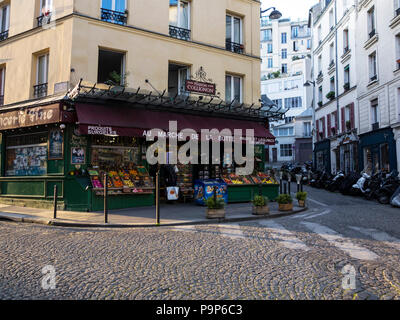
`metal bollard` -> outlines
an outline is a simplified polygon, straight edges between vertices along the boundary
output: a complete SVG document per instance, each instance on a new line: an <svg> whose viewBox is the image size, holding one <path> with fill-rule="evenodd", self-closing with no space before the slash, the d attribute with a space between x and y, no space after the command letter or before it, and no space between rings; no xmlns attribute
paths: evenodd
<svg viewBox="0 0 400 320"><path fill-rule="evenodd" d="M109 223L108 222L108 188L108 178L107 174L105 174L104 181L104 214L105 224Z"/></svg>
<svg viewBox="0 0 400 320"><path fill-rule="evenodd" d="M58 189L57 185L54 185L54 213L53 218L56 219L57 219L57 203L58 193Z"/></svg>
<svg viewBox="0 0 400 320"><path fill-rule="evenodd" d="M155 197L156 205L155 203L156 209L156 224L159 225L160 225L160 171L158 170L156 174L156 192Z"/></svg>

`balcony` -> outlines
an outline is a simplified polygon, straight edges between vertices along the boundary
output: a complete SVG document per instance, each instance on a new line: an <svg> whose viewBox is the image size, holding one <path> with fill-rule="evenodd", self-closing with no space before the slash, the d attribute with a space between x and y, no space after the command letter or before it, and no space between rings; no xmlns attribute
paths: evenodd
<svg viewBox="0 0 400 320"><path fill-rule="evenodd" d="M127 23L127 11L123 12L115 11L107 9L101 8L101 20L112 23L122 25L126 25Z"/></svg>
<svg viewBox="0 0 400 320"><path fill-rule="evenodd" d="M373 75L375 76L370 77L370 83L377 81L378 77L377 79L377 75Z"/></svg>
<svg viewBox="0 0 400 320"><path fill-rule="evenodd" d="M169 28L169 34L171 37L183 40L189 41L191 38L191 30L174 26L170 25Z"/></svg>
<svg viewBox="0 0 400 320"><path fill-rule="evenodd" d="M7 30L1 33L0 34L0 41L3 41L7 39L8 37L8 35L9 31Z"/></svg>
<svg viewBox="0 0 400 320"><path fill-rule="evenodd" d="M44 83L42 84L36 85L32 88L34 88L34 98L39 98L47 96L48 88L48 83Z"/></svg>
<svg viewBox="0 0 400 320"><path fill-rule="evenodd" d="M48 12L36 18L37 20L37 25L38 27L42 27L43 25L50 24L52 16L52 13L50 12Z"/></svg>
<svg viewBox="0 0 400 320"><path fill-rule="evenodd" d="M240 54L243 54L244 52L244 45L242 44L237 43L233 42L227 40L226 43L226 50L229 51Z"/></svg>
<svg viewBox="0 0 400 320"><path fill-rule="evenodd" d="M0 106L3 106L4 104L4 95L0 95Z"/></svg>

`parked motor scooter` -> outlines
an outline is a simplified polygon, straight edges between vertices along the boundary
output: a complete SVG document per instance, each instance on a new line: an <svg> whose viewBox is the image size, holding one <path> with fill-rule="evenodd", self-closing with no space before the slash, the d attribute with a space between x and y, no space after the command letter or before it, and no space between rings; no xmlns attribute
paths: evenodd
<svg viewBox="0 0 400 320"><path fill-rule="evenodd" d="M342 173L344 172L338 172L335 177L331 180L327 187L327 190L331 192L335 192L335 191L339 190L340 185L341 185L345 178L345 175Z"/></svg>
<svg viewBox="0 0 400 320"><path fill-rule="evenodd" d="M371 180L371 177L366 173L362 173L362 175L360 179L358 180L356 184L354 184L350 190L350 195L357 196L363 195L366 192L365 185L370 178Z"/></svg>
<svg viewBox="0 0 400 320"><path fill-rule="evenodd" d="M393 195L400 186L400 182L397 171L393 171L384 179L380 186L379 190L376 191L375 195L380 204L389 204Z"/></svg>

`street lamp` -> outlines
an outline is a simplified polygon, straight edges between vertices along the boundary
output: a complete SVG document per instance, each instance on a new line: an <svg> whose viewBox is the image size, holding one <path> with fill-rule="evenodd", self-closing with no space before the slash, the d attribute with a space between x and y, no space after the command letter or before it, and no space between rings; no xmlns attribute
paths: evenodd
<svg viewBox="0 0 400 320"><path fill-rule="evenodd" d="M264 13L272 9L272 11L269 17L272 20L276 20L281 18L282 17L282 13L274 8L276 7L272 7L264 10L260 10L260 18L262 18L263 13Z"/></svg>

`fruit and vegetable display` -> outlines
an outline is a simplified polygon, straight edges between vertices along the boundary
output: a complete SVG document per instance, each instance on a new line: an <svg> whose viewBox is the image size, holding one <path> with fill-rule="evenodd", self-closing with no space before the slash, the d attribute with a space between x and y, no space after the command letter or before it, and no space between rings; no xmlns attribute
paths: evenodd
<svg viewBox="0 0 400 320"><path fill-rule="evenodd" d="M228 175L222 175L222 180L229 185L243 185L264 184L277 184L277 182L271 177L266 174L262 173L256 174L258 175L246 176L239 176L232 173Z"/></svg>
<svg viewBox="0 0 400 320"><path fill-rule="evenodd" d="M193 176L191 166L189 165L178 164L177 167L178 167L177 178L177 184L179 188L181 194L192 196L194 191L193 186Z"/></svg>

